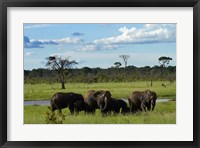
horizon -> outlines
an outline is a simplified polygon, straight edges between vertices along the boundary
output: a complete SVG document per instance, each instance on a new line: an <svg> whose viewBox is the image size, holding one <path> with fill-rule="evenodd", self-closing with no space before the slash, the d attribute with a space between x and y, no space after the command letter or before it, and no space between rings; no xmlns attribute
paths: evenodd
<svg viewBox="0 0 200 148"><path fill-rule="evenodd" d="M46 62L45 57L56 55L64 57L70 57L70 60L74 60L79 63L72 68L76 68L80 69L84 67L96 68L99 67L103 69L111 68L115 62L119 62L123 65L120 67L124 67L124 61L118 56L123 54L130 55L127 66L143 67L148 66L152 67L158 65L158 58L162 56L170 57L173 59L168 66L176 66L176 24L24 24L24 70L31 70L41 68L47 68L45 65Z"/></svg>
<svg viewBox="0 0 200 148"><path fill-rule="evenodd" d="M81 69L85 68L96 69L98 68L106 70L105 69L113 68L117 68L118 67L113 67L115 66L106 68L95 67L91 67L93 68L89 67L75 68L69 68L72 69ZM148 67L153 68L157 66L158 67L162 67L158 65L151 66L147 66L137 67L133 65L128 65L126 68L133 67L138 68L143 68ZM24 71L29 71L41 69L49 70L53 70L55 69L51 69L46 67L44 68L34 68L30 70L31 69L24 69ZM172 67L176 67L176 65L174 66L170 65L164 68L167 68L171 66ZM122 68L126 69L124 68L126 67L121 66L120 68L119 66L118 69ZM66 67L65 69L67 69Z"/></svg>

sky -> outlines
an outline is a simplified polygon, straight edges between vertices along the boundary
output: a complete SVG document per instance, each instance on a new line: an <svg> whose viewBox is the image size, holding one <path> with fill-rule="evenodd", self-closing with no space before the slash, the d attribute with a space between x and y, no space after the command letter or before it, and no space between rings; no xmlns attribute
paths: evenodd
<svg viewBox="0 0 200 148"><path fill-rule="evenodd" d="M113 67L115 62L120 62L124 67L124 62L118 55L129 55L128 61L128 65L139 67L148 66L153 67L151 66L159 65L158 60L159 57L164 56L171 57L170 65L175 66L176 64L176 24L24 24L24 70L30 70L40 68L45 68L46 60L47 57L56 55L65 58L69 58L69 60L74 60L79 63L73 67L76 68L88 67L93 68L97 67L104 68Z"/></svg>

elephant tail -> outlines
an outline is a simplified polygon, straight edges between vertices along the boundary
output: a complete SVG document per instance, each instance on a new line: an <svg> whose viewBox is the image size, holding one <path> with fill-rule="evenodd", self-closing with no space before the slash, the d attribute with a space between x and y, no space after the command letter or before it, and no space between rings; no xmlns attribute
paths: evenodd
<svg viewBox="0 0 200 148"><path fill-rule="evenodd" d="M55 109L58 109L58 107L56 103L55 104L55 100L58 98L58 94L54 94L51 99L50 101L50 105L53 112Z"/></svg>

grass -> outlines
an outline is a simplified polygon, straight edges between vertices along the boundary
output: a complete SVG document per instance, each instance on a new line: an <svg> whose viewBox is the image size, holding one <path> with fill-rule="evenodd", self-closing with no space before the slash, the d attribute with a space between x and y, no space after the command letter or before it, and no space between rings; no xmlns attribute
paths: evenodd
<svg viewBox="0 0 200 148"><path fill-rule="evenodd" d="M169 102L161 103L157 103L157 104L154 111L152 112L140 112L136 114L132 115L133 114L123 115L116 115L102 116L98 109L97 111L96 109L96 114L94 115L86 115L82 112L78 115L71 115L68 108L64 109L63 108L63 113L65 116L64 124L176 124L176 103L175 101L171 101ZM46 111L47 112L49 111L48 106L38 106L34 105L32 106L24 106L24 123L27 124L45 124Z"/></svg>
<svg viewBox="0 0 200 148"><path fill-rule="evenodd" d="M55 93L60 92L72 92L79 93L83 95L89 90L109 90L114 98L128 98L133 91L140 90L140 91L148 89L152 90L156 92L159 98L176 98L176 83L170 84L166 81L154 81L152 87L150 87L150 82L145 81L141 82L132 82L110 83L90 83L92 84L84 83L67 83L65 90L60 89L61 87L59 83L53 84L24 84L24 100L49 100ZM64 124L176 124L176 101L170 101L172 102L158 103L157 104L154 112L148 112L144 113L142 112L132 115L131 114L127 115L117 115L102 116L98 109L95 115L86 115L82 112L78 115L72 115L69 113L69 109L63 109L63 113L65 116ZM24 124L46 124L45 120L46 114L49 110L47 106L32 105L34 106L24 106ZM161 86L163 82L167 86L165 87Z"/></svg>
<svg viewBox="0 0 200 148"><path fill-rule="evenodd" d="M170 85L168 81L154 81L152 87L150 87L150 82L144 81L140 82L127 82L113 83L115 82L109 83L90 83L92 84L84 83L67 83L66 86L66 90L60 89L61 87L59 83L53 84L24 84L24 99L27 100L50 100L51 97L57 92L72 92L79 93L83 95L89 90L109 90L114 98L128 98L133 91L140 90L140 91L148 89L152 90L156 92L159 98L176 98L176 84L175 82ZM163 82L167 86L165 87L161 86Z"/></svg>

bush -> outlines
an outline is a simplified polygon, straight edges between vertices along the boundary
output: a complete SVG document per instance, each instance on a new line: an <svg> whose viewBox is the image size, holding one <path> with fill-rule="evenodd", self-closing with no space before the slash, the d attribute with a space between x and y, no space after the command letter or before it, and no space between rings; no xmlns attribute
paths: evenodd
<svg viewBox="0 0 200 148"><path fill-rule="evenodd" d="M50 107L48 107L49 111L46 112L46 115L45 120L46 118L45 122L48 124L63 124L63 122L65 119L65 115L64 115L58 111L57 110L53 112L52 112Z"/></svg>

